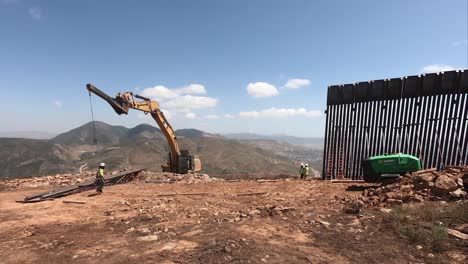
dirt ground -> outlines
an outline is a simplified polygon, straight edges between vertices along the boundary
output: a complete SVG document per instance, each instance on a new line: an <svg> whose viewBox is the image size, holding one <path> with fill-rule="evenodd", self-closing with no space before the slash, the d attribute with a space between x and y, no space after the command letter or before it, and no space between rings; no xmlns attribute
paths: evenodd
<svg viewBox="0 0 468 264"><path fill-rule="evenodd" d="M245 180L237 182L219 182L188 184L163 184L136 182L106 187L103 195L89 196L94 190L44 202L24 204L15 201L48 189L40 188L0 192L0 263L227 263L425 263L425 254L379 224L380 211L372 208L362 210L359 215L344 214L342 197L361 195L357 188L346 188L350 185L320 181L283 180L262 182ZM86 204L70 204L62 201L84 201Z"/></svg>

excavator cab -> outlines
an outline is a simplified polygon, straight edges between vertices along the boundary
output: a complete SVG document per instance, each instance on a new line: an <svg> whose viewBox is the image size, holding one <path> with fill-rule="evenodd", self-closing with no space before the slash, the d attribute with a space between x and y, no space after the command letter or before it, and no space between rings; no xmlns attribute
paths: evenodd
<svg viewBox="0 0 468 264"><path fill-rule="evenodd" d="M171 168L170 164L175 164L175 162L171 159L173 158L170 152L168 155L169 159L166 164L161 166L163 172L172 172L180 174L185 174L200 171L201 169L201 161L197 156L191 155L189 154L188 150L180 150L181 154L178 157L177 164L176 162L177 166L176 168Z"/></svg>

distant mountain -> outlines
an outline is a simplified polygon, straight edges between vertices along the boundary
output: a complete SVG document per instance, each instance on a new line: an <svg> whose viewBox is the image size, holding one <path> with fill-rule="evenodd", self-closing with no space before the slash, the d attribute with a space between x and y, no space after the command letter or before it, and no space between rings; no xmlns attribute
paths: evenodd
<svg viewBox="0 0 468 264"><path fill-rule="evenodd" d="M77 156L70 149L44 140L9 138L0 138L0 178L17 177L23 177L27 176L51 174L72 172L76 170L75 163Z"/></svg>
<svg viewBox="0 0 468 264"><path fill-rule="evenodd" d="M235 133L233 134L225 134L224 136L228 138L240 140L272 140L280 142L285 142L290 144L306 146L323 146L324 138L306 138L284 135L264 135L249 133Z"/></svg>
<svg viewBox="0 0 468 264"><path fill-rule="evenodd" d="M262 149L268 152L279 156L284 157L298 164L302 162L307 163L313 168L320 171L322 170L323 153L323 149L321 146L309 145L299 145L291 144L286 142L266 139L258 139L256 140L238 140L240 143L252 146L258 148Z"/></svg>
<svg viewBox="0 0 468 264"><path fill-rule="evenodd" d="M288 158L277 155L253 145L246 144L233 140L228 140L223 138L209 137L199 137L191 139L181 138L181 147L188 150L192 153L196 153L201 159L203 169L210 173L221 174L240 174L257 173L261 172L275 174L292 173L296 173L296 165Z"/></svg>
<svg viewBox="0 0 468 264"><path fill-rule="evenodd" d="M52 133L40 131L7 131L5 132L0 132L0 138L16 138L35 139L50 139L57 135Z"/></svg>
<svg viewBox="0 0 468 264"><path fill-rule="evenodd" d="M94 122L95 131L93 128L93 121L86 124L59 135L55 137L50 140L51 142L60 144L71 145L94 144L94 138L96 138L99 144L105 144L109 145L118 144L123 136L127 133L129 129L125 127L121 126L113 126L99 121Z"/></svg>
<svg viewBox="0 0 468 264"><path fill-rule="evenodd" d="M151 125L143 124L130 129L120 126L114 126L101 122L95 122L97 144L94 144L93 124L89 123L59 135L49 140L15 139L0 138L0 178L33 176L72 172L77 173L80 168L94 170L100 162L106 162L108 170L115 170L132 167L145 167L154 171L159 171L167 156L168 144L161 131ZM194 129L181 129L176 131L181 149L187 149L201 158L203 171L212 174L238 174L267 172L272 174L291 173L296 173L296 165L289 159L248 143L244 143Z"/></svg>
<svg viewBox="0 0 468 264"><path fill-rule="evenodd" d="M151 139L152 138L156 138L163 139L164 137L160 129L155 127L148 124L141 124L137 126L128 130L127 131L122 137L121 135L121 141L123 137L124 140L129 140L141 138Z"/></svg>
<svg viewBox="0 0 468 264"><path fill-rule="evenodd" d="M223 137L220 135L207 133L203 131L195 129L179 129L175 131L175 132L178 138L179 137L193 138L204 137L214 137L218 138Z"/></svg>

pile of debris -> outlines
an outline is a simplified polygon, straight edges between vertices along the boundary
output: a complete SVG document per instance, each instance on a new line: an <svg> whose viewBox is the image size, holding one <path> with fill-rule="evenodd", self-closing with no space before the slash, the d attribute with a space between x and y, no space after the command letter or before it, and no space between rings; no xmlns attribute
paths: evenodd
<svg viewBox="0 0 468 264"><path fill-rule="evenodd" d="M146 171L139 174L136 180L142 181L146 183L181 183L186 184L203 183L223 181L225 180L219 178L211 177L207 174L186 174L164 173L158 173Z"/></svg>
<svg viewBox="0 0 468 264"><path fill-rule="evenodd" d="M372 205L395 204L402 204L408 202L422 202L425 200L443 200L448 201L459 200L468 198L468 166L451 166L442 171L438 171L434 168L420 171L405 175L395 182L387 185L383 185L377 188L368 188L364 190L360 200L365 203Z"/></svg>
<svg viewBox="0 0 468 264"><path fill-rule="evenodd" d="M50 176L41 176L25 178L11 179L6 179L0 180L0 190L9 190L44 187L66 187L86 182L95 178L95 174L92 172L87 173L77 174L58 174ZM185 174L163 173L157 173L146 171L139 174L138 178L136 180L142 181L146 183L184 183L188 184L212 182L224 180L212 177L211 177L206 174ZM112 175L122 172L120 171L115 171L106 175Z"/></svg>
<svg viewBox="0 0 468 264"><path fill-rule="evenodd" d="M52 186L55 187L64 187L85 182L95 177L93 173L85 173L83 174L58 174L54 176L41 176L25 178L10 179L6 179L0 180L0 186L4 189L10 190L26 188L32 188Z"/></svg>

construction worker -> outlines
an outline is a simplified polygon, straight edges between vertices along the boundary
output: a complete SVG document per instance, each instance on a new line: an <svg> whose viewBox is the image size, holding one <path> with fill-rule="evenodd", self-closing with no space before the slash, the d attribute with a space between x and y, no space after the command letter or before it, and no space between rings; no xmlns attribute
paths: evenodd
<svg viewBox="0 0 468 264"><path fill-rule="evenodd" d="M304 175L303 179L306 179L308 177L309 173L309 169L308 164L305 164L304 171Z"/></svg>
<svg viewBox="0 0 468 264"><path fill-rule="evenodd" d="M105 163L100 163L98 170L96 173L96 181L95 179L96 186L96 190L98 194L101 194L103 192L104 182L104 175Z"/></svg>
<svg viewBox="0 0 468 264"><path fill-rule="evenodd" d="M301 163L300 165L300 169L299 173L300 175L300 179L303 179L304 175L304 171L305 173L304 168L304 163Z"/></svg>

